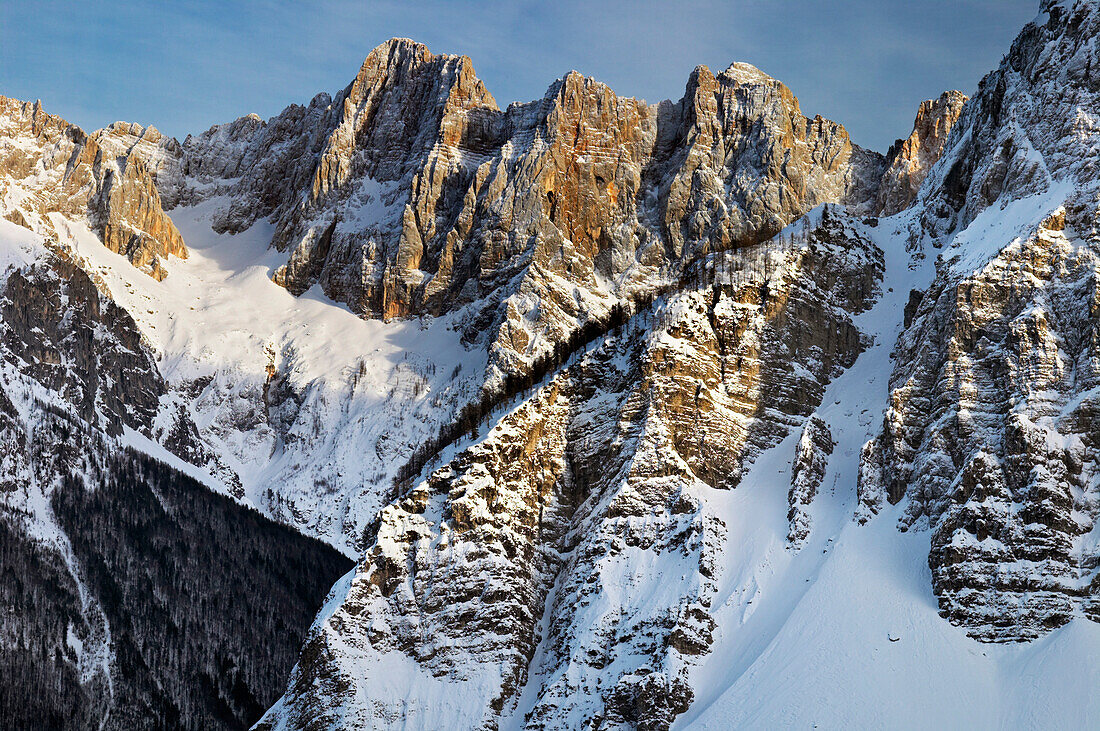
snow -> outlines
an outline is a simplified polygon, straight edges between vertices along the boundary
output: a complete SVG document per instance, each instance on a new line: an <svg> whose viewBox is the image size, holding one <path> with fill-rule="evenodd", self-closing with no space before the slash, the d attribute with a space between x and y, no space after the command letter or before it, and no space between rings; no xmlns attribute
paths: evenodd
<svg viewBox="0 0 1100 731"><path fill-rule="evenodd" d="M1085 727L1099 715L1100 627L1081 618L1027 645L980 645L939 616L927 565L929 534L896 530L905 504L885 509L864 527L853 521L860 450L878 427L887 399L891 349L898 336L910 288L926 288L935 270L931 259L910 260L903 245L909 214L901 214L872 232L888 261L881 300L855 320L875 341L851 368L831 383L817 412L837 441L818 497L806 508L812 519L812 532L801 551L786 542L790 460L801 429L758 457L737 490L694 489L727 528L713 616L717 623L716 643L690 674L696 699L676 728L871 727L906 725L917 728ZM214 234L208 219L222 202L216 199L172 213L192 251L188 259L166 261L169 278L157 283L105 248L85 226L54 216L55 227L136 319L170 383L179 386L215 374L242 393L247 382L262 383L272 360L296 382L319 389L316 419L341 418L324 443L297 452L261 434L219 432L214 428L230 402L197 403L195 417L206 436L224 439L246 486L244 499L264 509L263 488L275 484L294 495L281 478L296 468L361 477L371 465L361 437L387 430L408 441L432 432L399 408L445 389L457 365L465 375L484 372L484 355L465 351L445 317L428 323L365 321L315 290L296 298L269 280L284 255L269 249L270 227L262 223L237 236ZM478 716L481 693L455 694L454 687L398 652L375 656L344 646L349 660L375 681L370 687L387 699L406 698L406 724L445 727L451 718ZM682 573L655 570L650 553L629 550L602 564L600 596L577 617L595 626L612 607L643 614L697 592L698 572L686 564ZM1062 202L1064 190L1011 202L981 214L945 248L944 257L959 274L976 270ZM1 220L0 269L23 266L46 254L39 236ZM128 429L120 442L141 449L221 491L227 488L206 472L183 462L147 436ZM300 487L315 510L347 510L358 499L363 516L375 508L345 488L341 499L310 493L312 482ZM93 649L69 633L86 673L109 664L109 627ZM341 605L354 577L353 571L337 582L314 624L317 628ZM51 542L59 541L41 496L34 529ZM516 725L536 700L525 693L503 725ZM471 685L488 688L498 682L499 668L487 666ZM317 531L340 546L340 523ZM352 706L369 713L371 698L359 698ZM385 477L366 487L378 497ZM351 434L351 445L342 452L334 445ZM443 456L445 461L461 446L452 444ZM242 395L246 410L257 406Z"/></svg>
<svg viewBox="0 0 1100 731"><path fill-rule="evenodd" d="M726 655L723 672L696 688L700 701L678 722L680 728L885 728L1085 728L1099 716L1100 700L1094 691L1100 672L1094 658L1100 646L1100 625L1079 619L1028 645L981 645L938 616L927 567L928 533L898 534L888 512L866 527L847 526L777 634L763 647ZM768 611L775 597L764 596L760 613Z"/></svg>
<svg viewBox="0 0 1100 731"><path fill-rule="evenodd" d="M1079 618L1031 644L981 645L939 616L928 566L929 532L899 532L897 526L905 505L889 507L863 527L853 520L860 449L878 427L887 399L891 349L899 334L909 289L927 287L934 271L931 261L918 259L912 269L903 243L909 214L882 221L874 236L888 263L880 302L856 319L861 330L874 335L874 343L849 370L831 383L815 416L825 421L838 443L831 456L820 496L808 507L814 526L805 547L795 551L786 544L788 470L799 430L758 458L739 487L733 492L709 490L705 501L727 525L728 531L713 616L718 626L715 645L691 675L696 700L673 726L680 729L781 728L1085 728L1100 718L1100 696L1094 692L1100 677L1100 625ZM967 266L979 267L1007 229L1016 234L1024 220L1040 220L1055 196L1015 203L986 222L981 216L949 253L963 249ZM987 245L978 253L970 247L976 240ZM879 415L872 421L862 417L865 411Z"/></svg>
<svg viewBox="0 0 1100 731"><path fill-rule="evenodd" d="M41 237L23 227L0 217L0 273L5 281L9 270L23 267L32 263L46 254L47 250L42 242Z"/></svg>
<svg viewBox="0 0 1100 731"><path fill-rule="evenodd" d="M1034 234L1036 224L1061 207L1074 189L1071 183L1063 182L1052 186L1043 193L987 207L963 230L957 233L943 252L943 256L956 273L967 274L979 269L1009 244Z"/></svg>
<svg viewBox="0 0 1100 731"><path fill-rule="evenodd" d="M157 358L161 373L182 396L196 383L200 384L189 407L200 432L242 481L244 501L349 551L364 526L372 519L403 457L476 392L488 355L463 347L453 317L389 322L361 319L344 305L333 302L315 287L298 298L269 279L287 255L270 248L272 225L262 221L239 235L213 233L209 221L229 200L215 197L194 207L173 209L172 217L188 245L189 258L164 261L169 277L159 282L133 268L125 258L106 249L85 225L54 215L51 219L64 241L106 285L115 299L130 312ZM263 396L269 364L287 380L301 402L265 418ZM381 187L368 191L370 215L385 213ZM207 475L202 481L228 492L217 475ZM151 441L141 448L157 451Z"/></svg>
<svg viewBox="0 0 1100 731"><path fill-rule="evenodd" d="M829 385L816 413L836 440L818 496L804 508L811 520L809 538L797 549L787 539L791 460L801 429L758 456L735 491L693 486L706 514L725 524L713 616L716 642L689 672L695 700L676 728L874 727L1082 728L1100 719L1100 626L1081 617L1029 644L979 644L939 615L928 566L929 532L897 530L906 505L887 506L864 526L853 520L861 448L877 432L888 398L891 359L910 289L926 289L936 271L932 257L911 259L905 245L918 211L883 220L871 233L887 256L882 298L855 322L874 344ZM167 279L158 283L106 249L84 223L50 216L61 238L135 318L177 400L190 411L203 437L242 480L240 499L354 553L363 527L375 516L402 459L477 392L488 355L464 349L454 325L462 313L427 321L365 321L315 287L297 298L270 280L287 255L269 248L274 227L263 220L237 236L214 233L210 223L230 199L216 197L170 213L190 249L189 258L166 260ZM353 685L361 695L346 705L366 719L379 699L404 699L407 727L449 727L457 719L481 716L484 697L500 684L501 668L488 662L470 673L463 692L401 652L373 653L345 644L336 648L367 682ZM1044 193L990 204L948 242L940 263L958 277L980 270L1006 246L1017 246L1076 190L1072 181L1052 182L1051 163L1014 120L1011 137L1024 144L1018 158L1040 170ZM698 565L628 547L598 561L599 590L574 616L578 633L590 632L615 611L647 616L702 592ZM72 569L90 625L98 620L40 485L27 490L33 536L55 544ZM340 228L360 231L401 214L387 202L391 189L367 180ZM0 219L0 272L27 265L47 252L38 236ZM234 492L219 474L185 463L148 436L127 429L121 440L224 492ZM82 640L69 628L68 638L85 673L107 672L111 631L103 620L101 637ZM0 376L26 422L31 394L49 394L2 366ZM337 582L313 625L315 633L339 610L357 577L353 570ZM510 299L534 349L549 346L534 329L535 296L516 294ZM440 521L441 501L434 499L428 511L401 526L427 536ZM530 681L502 727L519 726L542 683ZM1095 136L1096 116L1079 108L1073 133L1082 147ZM270 368L290 385L291 399L269 404ZM608 303L611 283L599 277L586 302L597 311ZM1044 430L1052 449L1063 446L1045 417L1033 422L1019 403L1019 419ZM605 669L608 678L631 666L631 657L616 656ZM569 291L571 280L542 271L546 285ZM736 63L727 74L764 79L754 67ZM461 439L440 454L444 464L468 444ZM379 548L401 558L405 549L382 538ZM511 157L516 143L546 145L516 136L500 154ZM454 150L453 159L476 166L479 156ZM950 155L965 149L971 130L955 138ZM530 667L537 672L548 649L540 643ZM808 225L800 219L782 231L780 241ZM1037 304L1019 318L1043 318L1046 312ZM510 414L524 406L519 397L498 410ZM562 589L560 576L546 604L553 607ZM487 518L488 507L476 502L472 518ZM1081 541L1100 545L1096 526ZM15 207L21 189L12 188L6 204ZM542 615L541 635L548 636L550 613ZM666 334L658 336L671 349L680 341ZM454 556L473 549L458 542ZM281 700L268 714L281 717ZM656 515L622 521L657 521ZM1093 395L1090 390L1062 411ZM1052 396L1036 390L1035 402ZM796 363L795 376L810 375Z"/></svg>

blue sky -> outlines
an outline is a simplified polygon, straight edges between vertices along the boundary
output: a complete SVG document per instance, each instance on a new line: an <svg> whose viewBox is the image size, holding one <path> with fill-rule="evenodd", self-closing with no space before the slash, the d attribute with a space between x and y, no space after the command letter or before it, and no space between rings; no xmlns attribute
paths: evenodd
<svg viewBox="0 0 1100 731"><path fill-rule="evenodd" d="M318 91L336 92L350 82L368 51L391 36L407 36L426 43L433 51L470 55L478 73L501 105L540 97L553 80L573 68L607 83L620 94L655 100L681 97L689 71L700 63L719 71L733 61L747 61L789 84L809 116L818 113L845 124L856 142L882 151L897 137L907 135L919 101L952 87L971 93L982 75L997 65L1021 26L1037 14L1039 0L683 0L679 2L567 0L552 3L493 0L318 0L314 2L279 0L92 1L0 0L0 93L23 99L41 98L47 109L91 130L119 119L151 124L178 138L253 111L266 118L293 102L305 103Z"/></svg>

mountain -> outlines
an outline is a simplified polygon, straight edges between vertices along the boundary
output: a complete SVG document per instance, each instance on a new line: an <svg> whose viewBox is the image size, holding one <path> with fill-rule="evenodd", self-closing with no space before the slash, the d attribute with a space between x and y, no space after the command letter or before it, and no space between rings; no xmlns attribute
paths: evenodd
<svg viewBox="0 0 1100 731"><path fill-rule="evenodd" d="M0 646L5 679L0 695L0 714L7 728L237 727L252 724L275 699L328 585L351 565L342 555L214 492L195 478L208 455L186 413L173 402L136 325L61 248L7 221L3 221L5 280L0 287L0 435L3 475L0 485L0 602Z"/></svg>
<svg viewBox="0 0 1100 731"><path fill-rule="evenodd" d="M1091 727L1099 717L1100 570L1100 230L1100 91L1093 68L1100 18L1096 0L1047 0L971 98L954 90L919 105L912 130L883 156L854 144L841 124L804 114L789 88L749 64L692 71L680 100L647 105L573 71L552 83L542 99L501 109L464 56L435 55L417 42L395 38L372 51L349 86L263 120L252 114L179 141L122 121L90 135L26 102L0 104L0 292L0 509L4 660L12 678L0 705L17 726L91 727L424 728Z"/></svg>
<svg viewBox="0 0 1100 731"><path fill-rule="evenodd" d="M999 69L986 77L957 123L965 133L949 137L941 162L919 197L920 225L914 227L914 242L939 242L938 231L959 230L948 242L930 287L914 294L907 328L898 341L890 398L882 433L865 453L861 501L873 512L884 500L907 503L902 525L926 524L933 534L929 563L941 611L976 637L997 641L1033 639L1081 615L1096 619L1100 550L1095 539L1100 501L1096 482L1100 362L1097 358L1100 261L1094 248L1099 222L1096 154L1100 138L1089 114L1100 107L1100 91L1091 71L1100 17L1092 3L1045 3L1045 16L1022 31Z"/></svg>
<svg viewBox="0 0 1100 731"><path fill-rule="evenodd" d="M85 220L107 248L128 258L133 264L160 280L166 275L160 260L168 256L187 258L187 249L175 225L165 213L153 178L139 155L120 154L115 150L102 148L95 136L90 137L81 129L43 111L40 103L31 104L0 96L0 118L6 143L0 152L0 166L7 178L4 189L5 218L47 236L58 236L51 218L55 214ZM150 130L151 136L159 137L155 130Z"/></svg>

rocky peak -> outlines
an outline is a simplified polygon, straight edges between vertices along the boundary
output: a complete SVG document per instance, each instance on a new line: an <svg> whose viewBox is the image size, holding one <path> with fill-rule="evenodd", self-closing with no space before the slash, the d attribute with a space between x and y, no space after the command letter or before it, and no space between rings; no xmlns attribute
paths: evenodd
<svg viewBox="0 0 1100 731"><path fill-rule="evenodd" d="M442 134L444 143L459 143L462 138L462 124L448 118L474 108L486 108L497 111L496 103L475 74L470 59L464 56L434 55L423 45L407 39L392 39L373 50L366 58L355 79L338 99L340 120L328 138L314 176L310 202L315 203L346 183L353 171L379 181L398 180L409 172L408 165L419 156L410 155L416 147L422 155Z"/></svg>
<svg viewBox="0 0 1100 731"><path fill-rule="evenodd" d="M921 102L910 136L903 140L899 139L891 147L886 156L886 168L878 196L878 210L883 215L893 215L908 207L916 197L920 187L932 166L939 158L947 141L949 132L957 121L968 98L962 92L951 90L943 93L937 99Z"/></svg>
<svg viewBox="0 0 1100 731"><path fill-rule="evenodd" d="M99 132L103 134L113 135L125 139L130 139L147 141L153 144L159 143L166 138L153 126L144 127L137 123L129 123L122 121L116 121Z"/></svg>
<svg viewBox="0 0 1100 731"><path fill-rule="evenodd" d="M839 202L865 209L874 193L882 166L881 157L852 144L844 127L819 116L809 120L802 115L797 99L788 87L747 63L735 63L715 77L706 66L697 67L691 74L680 107L680 122L672 158L675 171L665 179L661 197L666 203L664 222L673 251L728 248L767 239L786 224L820 203Z"/></svg>
<svg viewBox="0 0 1100 731"><path fill-rule="evenodd" d="M887 501L905 506L902 528L929 527L931 534L929 564L941 614L983 641L1028 641L1065 624L1074 616L1097 617L1097 548L1087 537L1095 532L1100 509L1096 479L1100 342L1097 332L1100 275L1098 185L1100 83L1092 70L1100 19L1095 1L1042 4L1045 13L1023 29L999 69L986 76L960 116L939 160L919 192L920 219L910 241L944 246L932 284L912 301L896 348L890 398L881 434L865 446L860 477L861 500L870 513Z"/></svg>
<svg viewBox="0 0 1100 731"><path fill-rule="evenodd" d="M806 119L792 90L749 64L736 63L717 75L700 66L690 76L682 100L654 105L618 96L607 86L573 71L551 85L543 99L501 111L465 56L437 55L410 39L391 39L368 54L351 84L334 97L319 93L307 106L293 105L265 123L253 114L187 139L177 148L140 146L170 206L224 194L230 201L213 216L216 231L241 231L262 217L275 222L274 246L289 253L273 279L297 294L319 283L328 295L366 316L395 317L444 314L478 301L469 319L471 337L495 337L509 314L540 313L524 335L507 334L523 351L501 354L509 368L538 355L537 351L623 298L655 276L665 281L704 253L762 241L821 202L841 202L863 212L874 210L883 157L852 144L843 126L820 117ZM580 300L548 286L547 272L581 286Z"/></svg>
<svg viewBox="0 0 1100 731"><path fill-rule="evenodd" d="M933 241L970 223L979 213L996 200L1014 200L1045 191L1055 182L1091 188L1100 171L1100 130L1095 121L1100 102L1100 74L1097 70L1096 36L1100 35L1100 10L1092 0L1043 2L1041 14L1021 31L1001 65L982 80L973 99L966 104L943 153L920 196L923 208L920 229L913 238L929 237Z"/></svg>
<svg viewBox="0 0 1100 731"><path fill-rule="evenodd" d="M142 154L131 154L138 139L149 147L164 142L157 132L120 124L91 136L59 117L45 113L39 101L32 104L0 96L0 132L10 142L0 147L0 189L6 193L3 197L4 217L39 233L55 238L53 213L87 224L111 250L124 255L135 265L160 280L166 274L161 260L168 256L187 257L187 251L180 234L163 209L154 176L143 160L155 158L147 151Z"/></svg>

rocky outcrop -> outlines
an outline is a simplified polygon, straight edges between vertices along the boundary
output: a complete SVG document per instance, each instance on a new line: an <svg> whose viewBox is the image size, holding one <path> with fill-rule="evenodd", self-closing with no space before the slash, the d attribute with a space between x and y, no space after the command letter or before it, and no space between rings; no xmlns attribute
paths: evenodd
<svg viewBox="0 0 1100 731"><path fill-rule="evenodd" d="M349 581L339 586L304 649L286 694L260 728L326 728L334 722L380 728L414 721L425 726L492 727L509 717L533 729L612 725L665 730L693 699L687 669L709 649L715 627L711 612L724 525L701 497L710 487L729 488L759 452L777 443L818 406L828 380L853 361L864 345L850 318L873 302L882 270L881 255L854 221L835 210L817 211L811 222L738 256L711 256L698 284L633 316L620 330L552 376L519 404L505 405L500 417L444 454L453 455L381 511L370 547ZM628 586L628 595L661 597L645 604L628 600L614 588Z"/></svg>
<svg viewBox="0 0 1100 731"><path fill-rule="evenodd" d="M40 260L9 273L0 290L0 359L69 405L80 420L115 438L127 427L163 443L170 452L193 464L210 469L213 473L232 477L219 458L202 441L188 411L175 402L131 316L104 293L67 252L44 252Z"/></svg>
<svg viewBox="0 0 1100 731"><path fill-rule="evenodd" d="M111 157L129 159L133 157L141 160L155 183L164 209L171 209L178 204L183 181L181 146L175 138L165 136L153 126L144 127L138 124L119 121L93 133L93 138Z"/></svg>
<svg viewBox="0 0 1100 731"><path fill-rule="evenodd" d="M832 435L826 424L819 418L815 416L807 420L797 445L792 463L791 484L788 496L788 519L789 525L788 540L796 547L804 543L811 530L812 521L805 508L811 504L816 496L824 478L829 458L835 446Z"/></svg>
<svg viewBox="0 0 1100 731"><path fill-rule="evenodd" d="M57 258L10 274L4 286L0 314L5 359L18 365L20 371L72 405L83 420L102 425L107 433L118 435L125 424L141 429L151 429L165 386L128 313L103 296L84 272L69 261ZM111 374L127 374L123 379Z"/></svg>
<svg viewBox="0 0 1100 731"><path fill-rule="evenodd" d="M878 210L881 215L889 216L906 209L915 199L923 181L941 155L951 130L961 113L967 98L961 91L953 90L945 92L936 99L923 101L918 110L912 133L904 140L897 140L886 155L886 167L878 193Z"/></svg>
<svg viewBox="0 0 1100 731"><path fill-rule="evenodd" d="M960 132L951 136L942 154L943 158L920 195L920 225L913 233L914 242L937 242L937 238L966 226L981 212L997 201L1016 200L1046 191L1054 182L1072 183L1089 189L1097 177L1097 132L1094 116L1097 105L1094 43L1100 28L1100 17L1093 2L1042 1L1042 14L1019 34L1001 66L986 77L956 123Z"/></svg>
<svg viewBox="0 0 1100 731"><path fill-rule="evenodd" d="M1096 545L1085 537L1095 529L1100 503L1097 487L1097 396L1100 377L1098 218L1095 150L1100 149L1100 132L1090 120L1100 108L1100 94L1090 70L1100 19L1095 3L1047 3L1039 19L1024 29L1000 69L988 75L958 121L940 164L932 171L919 199L923 208L914 240L945 246L932 285L906 309L908 324L898 342L883 433L864 448L859 491L864 519L888 503L904 503L903 529L927 526L932 531L929 564L942 615L985 642L1030 640L1081 615L1097 617ZM958 228L953 238L937 235Z"/></svg>
<svg viewBox="0 0 1100 731"><path fill-rule="evenodd" d="M334 98L319 94L308 107L292 106L266 123L249 116L183 141L176 165L184 177L181 191L172 181L161 186L174 202L191 202L225 192L233 198L212 221L218 230L238 231L267 216L277 224L273 244L289 255L274 279L297 294L318 283L328 295L364 315L384 318L444 314L473 304L464 324L470 339L489 343L501 372L519 372L577 327L638 293L675 279L702 254L762 241L818 204L838 201L869 212L874 206L883 159L852 144L842 126L819 117L806 119L790 89L747 64L735 64L717 76L703 66L693 71L682 101L651 105L620 97L604 85L573 72L551 85L544 99L500 111L465 57L432 55L423 45L395 38L370 53L352 84Z"/></svg>
<svg viewBox="0 0 1100 731"><path fill-rule="evenodd" d="M161 261L169 256L184 258L188 255L181 235L163 209L154 178L146 166L147 154L132 155L113 144L102 148L96 137L56 116L45 113L39 103L31 104L0 96L0 129L6 139L0 147L0 199L4 217L45 236L56 236L50 216L55 213L87 224L110 250L124 255L136 266L160 280L167 274Z"/></svg>
<svg viewBox="0 0 1100 731"><path fill-rule="evenodd" d="M908 501L902 527L927 526L933 531L929 564L942 613L980 639L998 641L1030 640L1096 604L1096 586L1088 586L1099 558L1081 537L1093 529L1100 507L1094 476L1097 469L1097 388L1100 384L1097 316L1100 311L1100 265L1095 242L1066 237L1065 231L1042 228L1004 249L980 270L961 278L942 271L898 345L897 367L891 380L891 402L882 436L865 450L861 500L873 510L884 502Z"/></svg>

